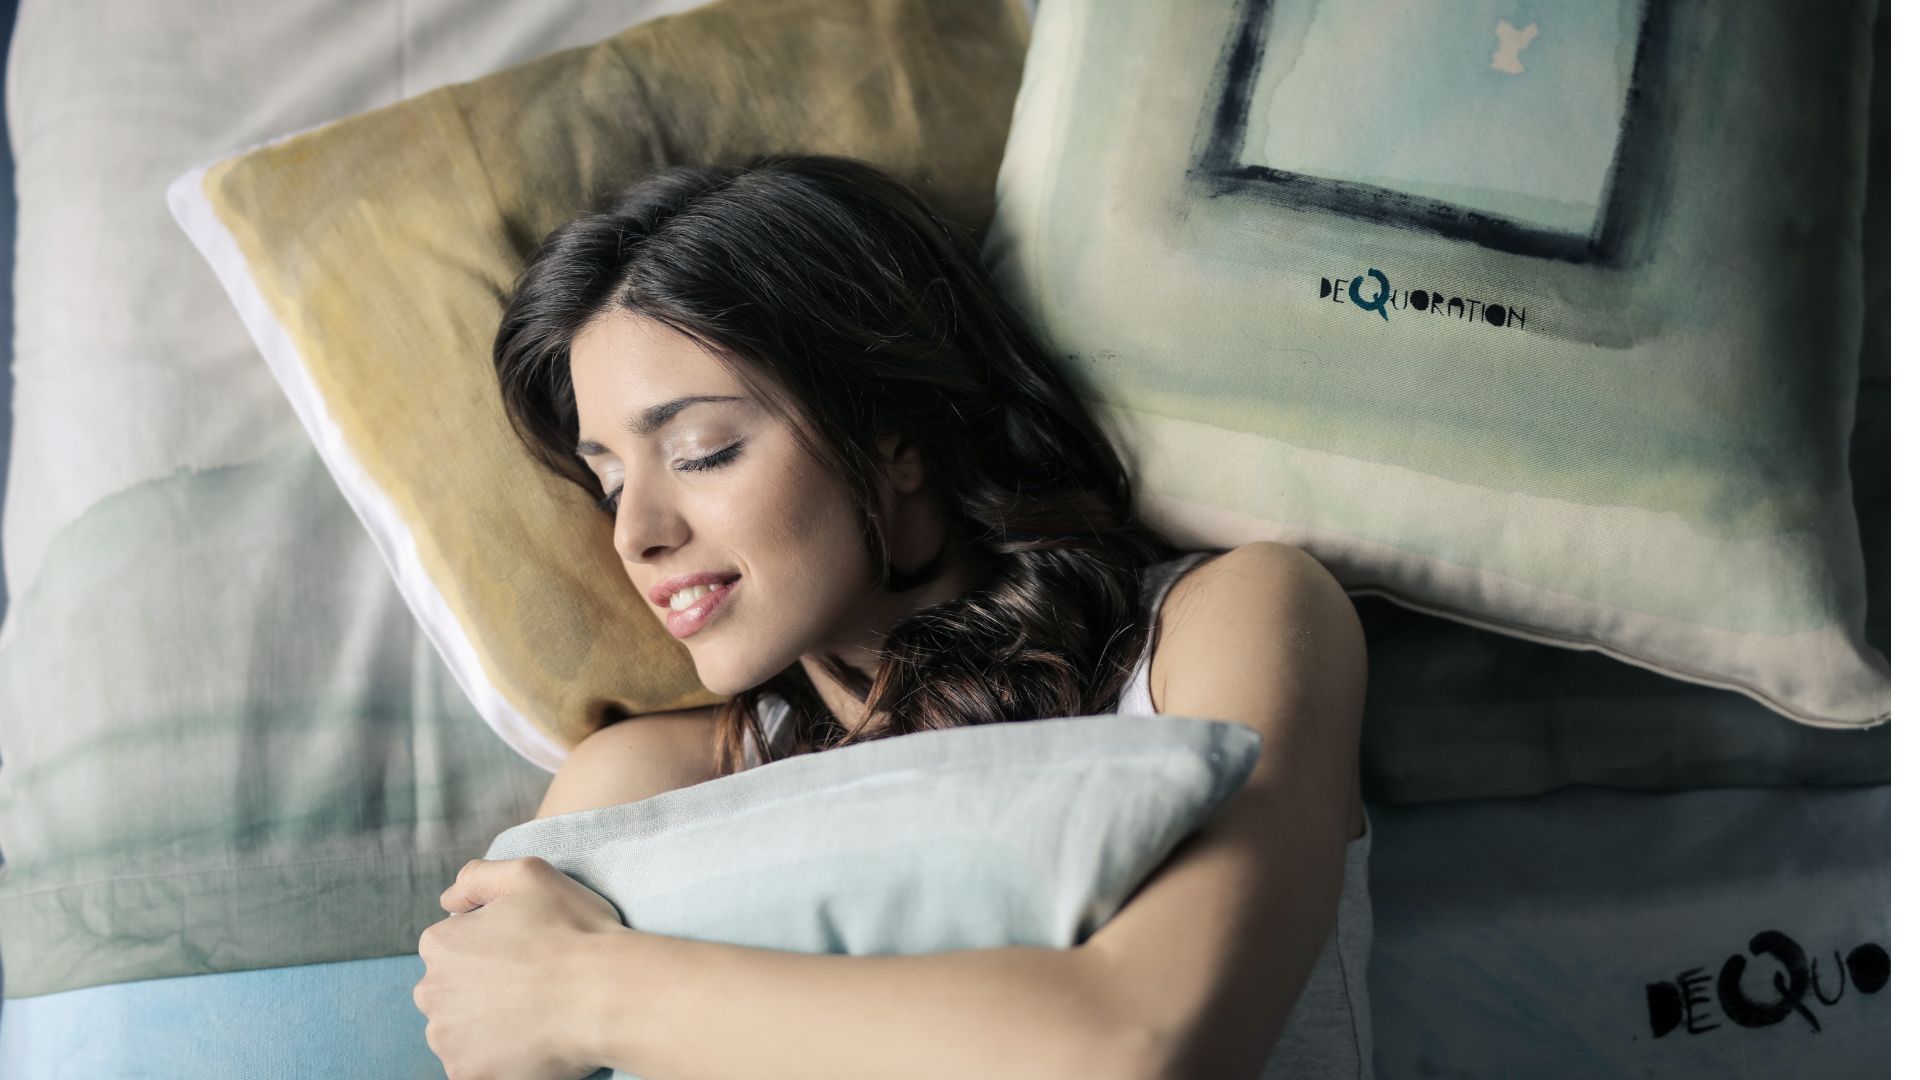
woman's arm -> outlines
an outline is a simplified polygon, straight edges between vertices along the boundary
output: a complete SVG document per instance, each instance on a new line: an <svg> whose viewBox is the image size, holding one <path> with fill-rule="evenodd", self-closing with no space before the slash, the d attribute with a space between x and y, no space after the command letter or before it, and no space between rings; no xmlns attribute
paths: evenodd
<svg viewBox="0 0 1920 1080"><path fill-rule="evenodd" d="M1269 541L1243 545L1193 570L1167 599L1155 665L1166 664L1160 711L1171 715L1232 720L1262 733L1262 753L1241 791L1176 853L1086 945L1108 955L1122 1011L1156 1032L1160 1077L1226 1078L1258 1076L1330 935L1344 880L1346 843L1360 832L1359 746L1366 677L1365 643L1359 619L1345 592L1323 566L1299 549Z"/></svg>
<svg viewBox="0 0 1920 1080"><path fill-rule="evenodd" d="M1100 956L1083 949L997 948L912 956L811 955L688 940L627 930L578 957L585 1058L647 1078L716 1077L842 1080L899 1078L1132 1080L1151 1076L1145 1031L1119 1023Z"/></svg>

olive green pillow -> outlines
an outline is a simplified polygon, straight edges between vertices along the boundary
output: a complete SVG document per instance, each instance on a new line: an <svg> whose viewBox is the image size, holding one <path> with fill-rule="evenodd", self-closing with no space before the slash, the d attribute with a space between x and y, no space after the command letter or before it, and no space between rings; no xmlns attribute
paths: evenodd
<svg viewBox="0 0 1920 1080"><path fill-rule="evenodd" d="M720 0L607 39L278 140L182 175L168 193L176 217L215 268L342 490L372 533L410 606L488 722L521 753L549 770L606 718L717 702L699 683L686 650L667 634L622 573L605 521L582 491L540 469L509 429L489 353L508 290L534 248L549 232L653 167L731 162L761 153L830 152L871 161L918 185L942 213L976 232L985 228L1026 44L1028 18L1020 0Z"/></svg>

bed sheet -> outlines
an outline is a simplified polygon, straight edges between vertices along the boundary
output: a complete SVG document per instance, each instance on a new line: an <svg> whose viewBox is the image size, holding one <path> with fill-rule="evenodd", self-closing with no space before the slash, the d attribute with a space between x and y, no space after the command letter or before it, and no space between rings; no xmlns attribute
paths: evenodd
<svg viewBox="0 0 1920 1080"><path fill-rule="evenodd" d="M290 1076L326 1080L445 1080L445 1068L426 1042L424 1021L410 995L426 969L417 954L385 958L138 981L60 992L10 1002L0 1020L0 1076L24 1078L142 1078L146 1080L260 1080Z"/></svg>
<svg viewBox="0 0 1920 1080"><path fill-rule="evenodd" d="M13 263L12 257L0 257L0 504L4 504L5 482L13 426L12 405ZM4 91L0 89L0 252L13 252L16 221L13 157L10 138L4 116ZM4 55L4 46L10 44L18 0L0 0L0 55ZM8 598L4 574L0 571L0 622L4 621Z"/></svg>
<svg viewBox="0 0 1920 1080"><path fill-rule="evenodd" d="M1370 973L1378 1080L1426 1077L1553 1077L1559 1080L1632 1076L1712 1076L1762 1080L1890 1074L1890 786L1838 789L1730 789L1648 795L1577 787L1528 799L1472 800L1374 809L1377 843L1371 868L1376 932Z"/></svg>
<svg viewBox="0 0 1920 1080"><path fill-rule="evenodd" d="M13 259L0 256L0 506L4 505L5 479L12 438L12 413ZM16 206L12 149L4 118L4 92L0 90L0 253L13 251L16 220ZM5 0L0 6L0 27L4 27L4 41L10 44L18 0ZM8 602L3 565L0 565L0 624L4 623ZM4 989L4 957L0 955L0 989ZM5 866L5 853L0 849L0 869ZM0 998L0 1017L4 1017L4 1000Z"/></svg>

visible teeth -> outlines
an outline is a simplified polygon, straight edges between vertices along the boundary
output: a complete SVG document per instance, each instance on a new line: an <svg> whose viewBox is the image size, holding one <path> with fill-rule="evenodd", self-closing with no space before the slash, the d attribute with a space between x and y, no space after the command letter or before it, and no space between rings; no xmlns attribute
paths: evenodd
<svg viewBox="0 0 1920 1080"><path fill-rule="evenodd" d="M677 591L670 599L670 610L679 611L684 610L702 596L724 586L719 584L709 584L687 588Z"/></svg>

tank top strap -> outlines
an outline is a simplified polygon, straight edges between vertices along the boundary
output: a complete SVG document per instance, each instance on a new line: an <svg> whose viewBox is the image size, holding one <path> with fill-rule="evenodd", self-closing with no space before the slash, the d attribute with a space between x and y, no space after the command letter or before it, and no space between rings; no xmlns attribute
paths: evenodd
<svg viewBox="0 0 1920 1080"><path fill-rule="evenodd" d="M1152 656L1157 650L1160 618L1165 599L1174 583L1191 568L1218 553L1202 550L1151 565L1142 571L1140 584L1146 628L1140 655L1133 672L1114 707L1115 713L1126 715L1153 715L1159 712L1152 701L1149 686Z"/></svg>
<svg viewBox="0 0 1920 1080"><path fill-rule="evenodd" d="M1173 584L1188 570L1216 553L1209 551L1197 551L1152 565L1142 572L1142 590L1150 625L1157 625L1161 607Z"/></svg>

